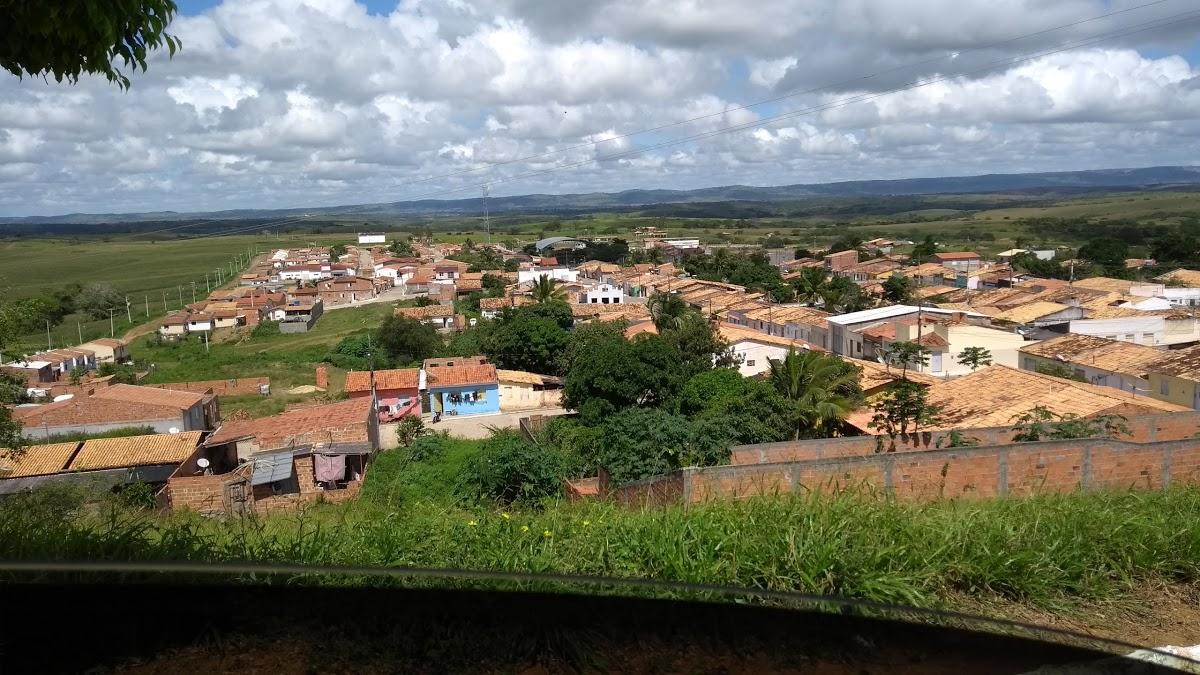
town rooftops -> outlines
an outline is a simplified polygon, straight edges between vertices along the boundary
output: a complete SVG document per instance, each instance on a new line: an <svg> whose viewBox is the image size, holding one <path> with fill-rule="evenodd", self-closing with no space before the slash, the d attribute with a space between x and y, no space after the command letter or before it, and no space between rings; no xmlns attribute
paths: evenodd
<svg viewBox="0 0 1200 675"><path fill-rule="evenodd" d="M938 252L932 255L933 258L941 261L955 261L974 260L981 259L978 253L970 251L959 251L957 252Z"/></svg>
<svg viewBox="0 0 1200 675"><path fill-rule="evenodd" d="M933 384L928 391L928 404L940 407L936 424L920 427L925 431L1012 426L1015 418L1040 405L1057 415L1072 415L1087 417L1103 414L1131 415L1186 411L1190 408L1104 386L1088 384L1008 367L995 365L958 378ZM874 411L868 407L856 411L846 421L867 433L882 433L869 427Z"/></svg>
<svg viewBox="0 0 1200 675"><path fill-rule="evenodd" d="M417 389L419 386L420 368L405 368L403 369L391 369L375 371L375 384L377 390L404 389ZM351 371L346 374L345 390L349 392L370 391L370 371Z"/></svg>
<svg viewBox="0 0 1200 675"><path fill-rule="evenodd" d="M51 427L96 424L120 424L135 426L144 422L181 419L180 409L174 406L156 405L128 401L76 396L69 399L42 405L17 407L13 409L13 417L27 428L45 426Z"/></svg>
<svg viewBox="0 0 1200 675"><path fill-rule="evenodd" d="M85 441L68 468L72 470L95 470L161 464L171 464L183 462L195 449L203 434L200 430L174 434L157 434L116 438L94 439Z"/></svg>
<svg viewBox="0 0 1200 675"><path fill-rule="evenodd" d="M509 296L511 297L491 298L481 298L480 305L481 310L501 310L508 307L517 307L532 304L534 300L527 296Z"/></svg>
<svg viewBox="0 0 1200 675"><path fill-rule="evenodd" d="M205 395L197 393L125 384L117 384L98 390L91 398L120 401L175 408L181 410L187 410L204 400Z"/></svg>
<svg viewBox="0 0 1200 675"><path fill-rule="evenodd" d="M280 447L290 440L305 436L320 440L330 433L358 425L366 425L369 411L372 407L371 397L359 397L336 403L302 408L268 417L225 423L205 442L207 446L219 445L242 439L255 438L261 448Z"/></svg>
<svg viewBox="0 0 1200 675"><path fill-rule="evenodd" d="M1200 288L1200 271L1185 269L1179 269L1159 276L1154 278L1158 281L1163 282L1172 282L1182 284L1187 287Z"/></svg>
<svg viewBox="0 0 1200 675"><path fill-rule="evenodd" d="M542 386L548 383L561 383L561 379L557 377L543 375L526 371L496 369L498 381L502 382L531 385L536 386Z"/></svg>
<svg viewBox="0 0 1200 675"><path fill-rule="evenodd" d="M1190 348L1166 352L1159 360L1148 366L1147 371L1155 373L1159 373L1200 383L1200 347L1190 347Z"/></svg>
<svg viewBox="0 0 1200 675"><path fill-rule="evenodd" d="M429 389L475 385L494 384L498 382L497 370L493 364L469 364L465 365L445 366L426 369L426 382Z"/></svg>
<svg viewBox="0 0 1200 675"><path fill-rule="evenodd" d="M721 322L718 327L719 335L729 343L734 344L741 342L752 342L785 348L803 349L819 351L824 351L819 347L808 342L772 335L727 322Z"/></svg>
<svg viewBox="0 0 1200 675"><path fill-rule="evenodd" d="M1020 351L1026 354L1112 372L1133 374L1144 378L1147 371L1147 366L1161 360L1168 353L1151 347L1089 335L1067 334L1062 336L1023 347Z"/></svg>
<svg viewBox="0 0 1200 675"><path fill-rule="evenodd" d="M454 307L451 305L443 305L438 304L421 307L409 307L395 308L394 315L398 317L406 317L416 319L441 318L454 316Z"/></svg>
<svg viewBox="0 0 1200 675"><path fill-rule="evenodd" d="M126 346L125 342L121 340L112 338L101 338L92 340L80 346L96 345L113 348L117 348Z"/></svg>
<svg viewBox="0 0 1200 675"><path fill-rule="evenodd" d="M1132 288L1138 286L1155 285L1142 282L1106 277L1094 277L1075 281L1073 284L1075 287L1109 292L1124 293L1129 293Z"/></svg>
<svg viewBox="0 0 1200 675"><path fill-rule="evenodd" d="M1029 323L1041 318L1070 309L1068 305L1045 301L1036 301L1006 310L993 316L993 320L1021 324Z"/></svg>
<svg viewBox="0 0 1200 675"><path fill-rule="evenodd" d="M80 445L79 441L29 446L15 456L10 449L0 449L0 478L17 478L58 473L66 469L68 463Z"/></svg>
<svg viewBox="0 0 1200 675"><path fill-rule="evenodd" d="M827 317L826 321L831 324L844 325L853 325L884 320L917 312L919 307L908 305L894 305L890 306L871 309L839 315ZM943 315L951 315L957 313L976 318L986 318L986 315L971 311L953 310L937 308L924 307L920 310L924 313Z"/></svg>
<svg viewBox="0 0 1200 675"><path fill-rule="evenodd" d="M844 358L843 360L853 364L861 370L859 381L864 392L869 392L880 387L888 385L898 381L905 377L910 381L925 386L930 386L943 381L938 378L923 373L915 372L911 367L906 374L903 368L890 367L871 361Z"/></svg>

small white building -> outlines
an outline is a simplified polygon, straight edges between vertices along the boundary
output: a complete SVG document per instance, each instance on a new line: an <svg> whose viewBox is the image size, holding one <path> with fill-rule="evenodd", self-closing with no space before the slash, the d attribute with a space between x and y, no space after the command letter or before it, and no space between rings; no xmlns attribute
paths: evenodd
<svg viewBox="0 0 1200 675"><path fill-rule="evenodd" d="M1200 321L1191 317L1183 318L1172 318L1159 314L1153 314L1145 317L1123 317L1112 319L1087 319L1070 321L1069 332L1084 335L1089 335L1150 346L1173 346L1193 343L1200 341Z"/></svg>
<svg viewBox="0 0 1200 675"><path fill-rule="evenodd" d="M554 268L541 268L518 271L518 284L530 282L535 282L538 278L547 277L562 282L569 283L573 283L577 282L579 274L577 271L569 269L565 267L558 267Z"/></svg>
<svg viewBox="0 0 1200 675"><path fill-rule="evenodd" d="M334 276L330 266L324 265L310 264L312 265L297 265L282 269L279 273L279 279L282 281L294 281L307 282L330 278Z"/></svg>
<svg viewBox="0 0 1200 675"><path fill-rule="evenodd" d="M360 245L367 245L386 244L386 233L358 233L357 238L357 243Z"/></svg>
<svg viewBox="0 0 1200 675"><path fill-rule="evenodd" d="M213 315L205 313L188 314L187 321L187 332L211 332L214 328L214 319Z"/></svg>
<svg viewBox="0 0 1200 675"><path fill-rule="evenodd" d="M624 302L625 295L621 287L608 284L598 284L581 293L581 302L585 304L620 304Z"/></svg>
<svg viewBox="0 0 1200 675"><path fill-rule="evenodd" d="M812 348L805 343L763 333L728 323L722 323L718 328L719 335L728 343L737 364L738 372L747 378L770 372L770 362L784 360L790 348L799 351Z"/></svg>

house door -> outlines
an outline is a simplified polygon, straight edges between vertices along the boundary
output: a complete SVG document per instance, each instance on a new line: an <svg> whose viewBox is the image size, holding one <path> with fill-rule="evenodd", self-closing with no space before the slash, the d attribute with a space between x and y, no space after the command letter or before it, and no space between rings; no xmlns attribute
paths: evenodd
<svg viewBox="0 0 1200 675"><path fill-rule="evenodd" d="M940 352L934 352L931 356L931 363L930 361L931 372L942 372L942 360L943 354Z"/></svg>
<svg viewBox="0 0 1200 675"><path fill-rule="evenodd" d="M444 412L443 403L443 397L444 395L441 391L430 395L431 397L432 411L438 413Z"/></svg>
<svg viewBox="0 0 1200 675"><path fill-rule="evenodd" d="M247 485L243 482L236 482L225 485L225 501L228 506L228 510L231 515L241 515L246 512L247 492Z"/></svg>

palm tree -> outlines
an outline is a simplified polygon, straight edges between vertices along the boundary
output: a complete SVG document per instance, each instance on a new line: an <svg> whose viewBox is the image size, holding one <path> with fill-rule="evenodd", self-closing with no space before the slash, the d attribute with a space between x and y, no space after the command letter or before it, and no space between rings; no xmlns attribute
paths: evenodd
<svg viewBox="0 0 1200 675"><path fill-rule="evenodd" d="M803 269L800 274L793 282L797 297L797 301L811 306L821 300L828 286L828 278L826 270L820 267L809 267Z"/></svg>
<svg viewBox="0 0 1200 675"><path fill-rule="evenodd" d="M691 308L677 293L667 292L659 292L650 297L647 303L647 308L656 327L660 331L668 329L677 329L681 327L687 315L691 312Z"/></svg>
<svg viewBox="0 0 1200 675"><path fill-rule="evenodd" d="M531 290L531 295L535 302L540 303L545 303L553 301L566 301L566 291L556 288L556 281L548 275L541 275L536 279L535 284Z"/></svg>
<svg viewBox="0 0 1200 675"><path fill-rule="evenodd" d="M769 380L779 392L793 403L796 421L795 440L807 429L826 435L832 435L840 424L858 404L861 394L858 369L836 356L813 351L790 349L784 359L770 362Z"/></svg>

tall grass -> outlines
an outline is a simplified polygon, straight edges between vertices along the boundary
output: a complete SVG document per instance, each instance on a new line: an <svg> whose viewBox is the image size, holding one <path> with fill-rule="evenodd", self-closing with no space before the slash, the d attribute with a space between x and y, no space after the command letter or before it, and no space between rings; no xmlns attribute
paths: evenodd
<svg viewBox="0 0 1200 675"><path fill-rule="evenodd" d="M923 606L941 606L963 593L982 598L999 596L1048 608L1079 599L1116 599L1144 581L1197 581L1200 577L1200 488L1176 488L1160 492L1094 492L981 502L901 503L871 494L801 495L633 511L602 503L548 505L544 510L512 513L421 498L418 479L411 485L394 485L348 506L321 506L302 513L216 521L185 514L160 516L107 502L98 508L85 508L78 497L50 489L0 502L0 558L23 560L218 561L268 561L317 565L408 566L645 578L819 594Z"/></svg>

